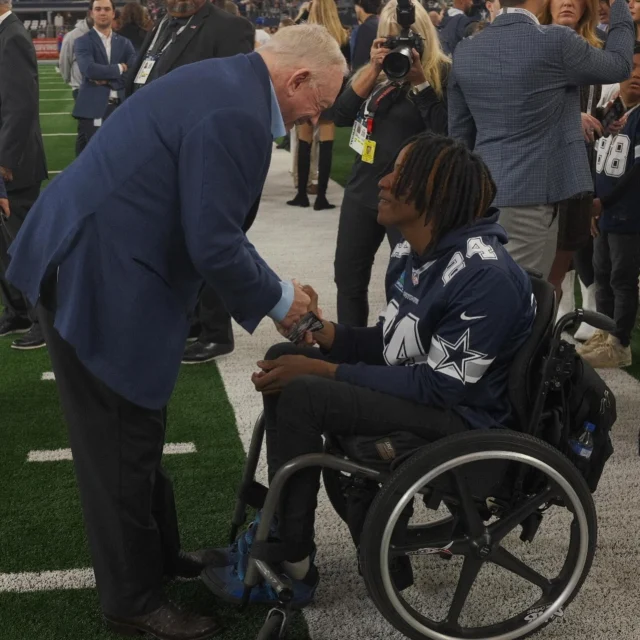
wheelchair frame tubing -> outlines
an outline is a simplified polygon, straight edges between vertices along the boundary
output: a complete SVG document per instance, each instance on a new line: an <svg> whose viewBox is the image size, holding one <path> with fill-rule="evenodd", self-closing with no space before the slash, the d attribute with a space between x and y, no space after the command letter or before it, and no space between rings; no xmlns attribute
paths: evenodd
<svg viewBox="0 0 640 640"><path fill-rule="evenodd" d="M357 463L324 453L315 453L299 456L285 463L274 476L271 482L262 511L262 516L256 532L255 541L264 543L268 538L270 526L276 511L284 487L293 475L303 469L311 467L326 467L350 473L375 480L383 477L382 473ZM267 563L250 557L244 583L249 588L257 585L259 573L277 590L280 585L271 581L274 575Z"/></svg>

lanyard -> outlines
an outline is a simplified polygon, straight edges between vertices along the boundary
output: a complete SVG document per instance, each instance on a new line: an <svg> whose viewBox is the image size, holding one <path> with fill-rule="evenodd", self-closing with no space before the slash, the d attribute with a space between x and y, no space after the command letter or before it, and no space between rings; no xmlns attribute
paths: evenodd
<svg viewBox="0 0 640 640"><path fill-rule="evenodd" d="M592 85L589 88L589 95L587 109L586 113L590 115L592 115L593 103L595 95L595 87L596 86Z"/></svg>
<svg viewBox="0 0 640 640"><path fill-rule="evenodd" d="M175 32L171 38L164 46L161 51L155 53L154 55L159 56L163 54L170 45L174 43L177 38L187 27L190 23L194 16L193 15L189 18L188 22ZM148 51L153 51L156 43L161 33L169 21L171 16L166 15L161 22L159 27L152 41Z"/></svg>

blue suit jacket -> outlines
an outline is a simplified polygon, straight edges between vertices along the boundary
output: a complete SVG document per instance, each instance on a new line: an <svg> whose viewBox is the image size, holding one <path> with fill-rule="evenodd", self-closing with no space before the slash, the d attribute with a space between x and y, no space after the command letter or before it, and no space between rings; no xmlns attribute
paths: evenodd
<svg viewBox="0 0 640 640"><path fill-rule="evenodd" d="M120 73L119 63L123 63L130 67L134 66L136 59L136 53L130 40L113 32L111 44L111 61L107 57L106 50L99 34L92 28L87 34L77 39L74 44L74 51L78 65L83 78L73 112L73 117L80 118L97 119L103 117L106 110L111 90L116 90L120 99L124 100L124 74ZM99 85L92 81L108 81L107 85Z"/></svg>
<svg viewBox="0 0 640 640"><path fill-rule="evenodd" d="M104 124L79 159L53 180L33 207L11 248L12 261L6 277L35 304L44 280L58 271L56 329L75 349L84 366L116 392L142 407L159 408L165 405L175 384L189 327L188 317L205 280L214 288L233 317L250 333L282 298L280 280L261 259L242 231L242 224L261 191L266 178L272 150L270 81L266 66L258 53L189 64L159 79L124 102Z"/></svg>
<svg viewBox="0 0 640 640"><path fill-rule="evenodd" d="M629 9L625 2L614 2L611 12L611 28L605 50L593 48L572 30L563 26L540 26L525 14L517 13L500 14L493 23L473 37L463 40L456 49L448 89L449 135L462 140L481 155L493 175L498 191L495 204L499 206L524 206L556 203L580 193L594 190L580 118L579 85L614 83L628 78L631 73L635 32Z"/></svg>

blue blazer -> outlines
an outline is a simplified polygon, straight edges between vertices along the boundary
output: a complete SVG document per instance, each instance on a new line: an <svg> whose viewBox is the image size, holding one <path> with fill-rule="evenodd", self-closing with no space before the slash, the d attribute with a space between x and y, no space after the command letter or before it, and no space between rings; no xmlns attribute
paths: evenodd
<svg viewBox="0 0 640 640"><path fill-rule="evenodd" d="M119 63L123 63L130 67L134 66L136 59L136 55L133 45L130 40L113 32L111 44L111 61L107 57L107 53L99 34L92 28L88 33L76 40L74 44L74 51L79 68L83 78L73 112L73 117L80 118L97 119L103 117L106 110L111 90L116 90L120 99L124 100L124 74L120 73ZM96 84L95 81L108 81L105 85Z"/></svg>
<svg viewBox="0 0 640 640"><path fill-rule="evenodd" d="M185 65L150 84L125 101L101 127L81 156L50 183L30 212L10 250L12 258L7 278L35 304L39 297L42 283L49 277L58 277L55 328L75 349L82 363L111 389L140 406L155 409L165 406L175 385L189 327L189 314L194 310L198 293L205 281L218 293L229 312L250 333L282 298L280 280L262 260L241 229L266 180L272 150L270 81L267 68L258 53Z"/></svg>

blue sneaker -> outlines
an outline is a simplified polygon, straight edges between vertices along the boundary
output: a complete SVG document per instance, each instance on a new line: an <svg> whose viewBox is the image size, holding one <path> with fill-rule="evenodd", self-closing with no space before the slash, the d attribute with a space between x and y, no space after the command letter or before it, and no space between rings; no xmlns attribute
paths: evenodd
<svg viewBox="0 0 640 640"><path fill-rule="evenodd" d="M241 604L245 586L235 566L219 567L209 566L202 572L201 577L203 581L216 597L227 602ZM292 609L300 609L308 605L313 600L319 581L319 574L315 564L311 564L308 572L303 580L294 580L282 574L282 578L291 585L294 595L291 605ZM272 587L263 581L251 589L249 603L274 606L280 601Z"/></svg>
<svg viewBox="0 0 640 640"><path fill-rule="evenodd" d="M239 565L239 575L243 580L247 566L249 553L257 532L257 528L261 520L262 514L261 510L256 513L255 520L249 524L246 530L239 534L234 543L226 548L219 548L214 550L218 556L223 559L222 562L215 563L215 566L220 567ZM277 537L277 522L275 518L270 527L270 537Z"/></svg>

